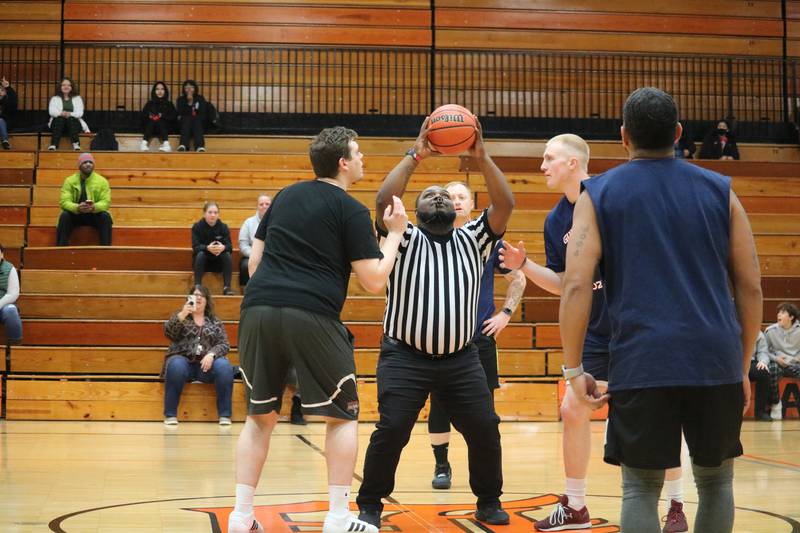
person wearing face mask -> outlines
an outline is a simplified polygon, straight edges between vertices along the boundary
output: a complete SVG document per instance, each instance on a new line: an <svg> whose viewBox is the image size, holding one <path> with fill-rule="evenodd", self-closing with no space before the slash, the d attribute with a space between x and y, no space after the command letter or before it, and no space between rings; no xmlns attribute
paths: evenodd
<svg viewBox="0 0 800 533"><path fill-rule="evenodd" d="M710 131L705 137L699 155L699 159L736 160L740 159L739 151L727 120L723 120L718 121L715 128Z"/></svg>
<svg viewBox="0 0 800 533"><path fill-rule="evenodd" d="M203 217L192 226L192 239L194 274L195 284L200 285L205 272L210 271L223 273L223 295L234 295L231 288L232 266L232 243L228 226L219 219L219 205L213 201L207 201L203 208Z"/></svg>
<svg viewBox="0 0 800 533"><path fill-rule="evenodd" d="M181 135L178 151L186 151L190 146L190 142L194 139L196 152L205 152L204 127L208 112L208 104L204 97L199 94L199 85L193 80L185 80L182 85L182 95L176 100L176 106Z"/></svg>
<svg viewBox="0 0 800 533"><path fill-rule="evenodd" d="M144 107L142 111L143 135L143 139L140 147L141 151L148 151L150 140L157 135L161 142L159 151L167 152L172 151L168 139L169 130L177 115L175 107L170 100L169 90L164 82L159 81L154 84L151 90L150 99Z"/></svg>
<svg viewBox="0 0 800 533"><path fill-rule="evenodd" d="M422 191L416 201L417 225L407 224L387 287L387 301L377 376L380 417L366 453L363 480L357 500L361 519L379 528L384 500L391 494L401 453L429 394L436 393L456 429L463 435L468 446L470 485L477 498L476 520L491 524L508 524L510 520L499 499L503 484L499 420L474 338L477 329L480 280L496 244L505 231L514 206L513 194L503 174L485 150L480 125L476 116L476 140L470 151L485 178L491 205L475 218L455 229L456 211L450 194L442 186L431 186ZM427 118L414 145L384 180L376 198L377 212L383 212L394 197L402 196L412 175L421 160L434 154L427 140L428 124ZM387 229L379 220L376 225L380 237L386 237Z"/></svg>

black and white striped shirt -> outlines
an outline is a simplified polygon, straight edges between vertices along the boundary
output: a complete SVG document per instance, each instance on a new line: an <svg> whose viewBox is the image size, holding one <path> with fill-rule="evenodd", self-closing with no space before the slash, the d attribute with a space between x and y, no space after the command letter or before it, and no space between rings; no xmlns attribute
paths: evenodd
<svg viewBox="0 0 800 533"><path fill-rule="evenodd" d="M482 272L497 239L488 223L487 213L485 210L479 217L443 236L432 235L409 223L400 246L397 258L387 286L387 301L383 325L385 334L428 354L445 355L462 349L473 337L476 327L478 301Z"/></svg>

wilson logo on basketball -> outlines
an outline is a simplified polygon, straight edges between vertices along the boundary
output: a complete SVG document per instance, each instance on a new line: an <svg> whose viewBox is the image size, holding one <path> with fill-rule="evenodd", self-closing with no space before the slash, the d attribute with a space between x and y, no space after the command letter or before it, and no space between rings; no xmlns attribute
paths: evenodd
<svg viewBox="0 0 800 533"><path fill-rule="evenodd" d="M535 520L544 518L550 507L558 501L558 496L549 494L533 498L504 502L503 507L509 513L511 520L508 526L492 526L478 522L474 517L474 504L415 504L401 505L387 504L383 511L382 531L405 532L489 532L502 533L523 532L530 533L533 528L532 524ZM255 516L269 533L320 532L328 505L328 501L309 501L311 502L255 506ZM211 519L210 531L217 533L227 533L228 516L233 508L196 508L187 510L207 513ZM617 533L621 529L616 525L609 524L606 520L593 518L591 532L596 533Z"/></svg>
<svg viewBox="0 0 800 533"><path fill-rule="evenodd" d="M430 118L430 125L434 124L441 121L458 122L464 123L464 116L460 114L444 114L436 116Z"/></svg>

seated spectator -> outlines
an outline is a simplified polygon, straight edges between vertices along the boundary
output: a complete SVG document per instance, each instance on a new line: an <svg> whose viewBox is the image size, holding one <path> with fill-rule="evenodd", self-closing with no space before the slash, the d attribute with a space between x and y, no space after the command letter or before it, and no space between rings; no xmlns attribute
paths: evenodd
<svg viewBox="0 0 800 533"><path fill-rule="evenodd" d="M784 302L777 306L777 323L771 325L763 332L767 342L770 361L770 373L771 381L770 402L772 403L771 418L779 421L782 417L782 406L779 395L779 381L782 376L800 377L800 324L798 320L800 312L794 304Z"/></svg>
<svg viewBox="0 0 800 533"><path fill-rule="evenodd" d="M770 359L767 342L763 333L759 332L753 353L749 373L749 379L755 383L754 415L756 420L768 421L772 420L769 411L770 379L769 364Z"/></svg>
<svg viewBox="0 0 800 533"><path fill-rule="evenodd" d="M242 292L249 280L248 263L252 248L253 238L261 220L271 205L272 199L269 195L263 194L257 198L257 209L256 214L250 217L243 222L239 232L239 248L241 256L239 275Z"/></svg>
<svg viewBox="0 0 800 533"><path fill-rule="evenodd" d="M171 342L166 355L161 375L165 380L164 403L164 424L169 425L178 425L177 411L182 390L187 381L198 381L215 384L217 399L217 409L220 425L230 425L232 412L233 368L226 356L230 348L224 325L215 315L213 300L207 288L201 285L195 285L189 293L189 297L181 309L172 315L164 324L165 335Z"/></svg>
<svg viewBox="0 0 800 533"><path fill-rule="evenodd" d="M16 113L18 104L16 92L10 85L9 81L4 76L0 81L0 139L3 149L7 150L11 149L8 133L11 126L11 121Z"/></svg>
<svg viewBox="0 0 800 533"><path fill-rule="evenodd" d="M61 189L60 198L60 206L62 211L58 221L56 232L56 246L68 246L72 231L75 226L89 225L98 229L100 236L100 244L104 246L110 246L112 241L112 230L113 220L108 210L111 204L111 193L108 181L98 173L94 172L95 160L89 152L79 155L78 162L79 171L67 177Z"/></svg>
<svg viewBox="0 0 800 533"><path fill-rule="evenodd" d="M229 229L219 218L219 208L216 202L208 201L203 208L204 216L192 226L192 241L195 285L201 285L204 273L208 271L217 272L222 272L224 285L223 290L223 295L232 295L231 285L232 267L232 244Z"/></svg>
<svg viewBox="0 0 800 533"><path fill-rule="evenodd" d="M10 344L17 344L21 342L22 338L22 325L17 307L14 305L19 296L19 280L17 271L13 265L8 261L4 259L4 247L0 243L0 323L4 326L7 339Z"/></svg>
<svg viewBox="0 0 800 533"><path fill-rule="evenodd" d="M695 142L691 140L691 134L687 127L684 126L680 139L675 142L675 158L692 159L694 156L696 149Z"/></svg>
<svg viewBox="0 0 800 533"><path fill-rule="evenodd" d="M704 139L699 155L699 159L736 160L740 159L739 151L732 132L727 121L723 119L719 121L714 129L710 130Z"/></svg>
<svg viewBox="0 0 800 533"><path fill-rule="evenodd" d="M203 96L199 94L199 88L197 83L193 80L186 80L183 84L183 92L176 102L176 106L181 135L178 151L185 151L190 147L190 143L193 138L196 151L201 152L205 152L204 141L204 124L206 120L208 112L208 106L206 101Z"/></svg>
<svg viewBox="0 0 800 533"><path fill-rule="evenodd" d="M54 96L50 99L49 110L50 120L48 124L52 133L50 145L47 150L56 150L65 131L69 135L73 150L80 151L79 135L81 131L86 132L90 131L87 124L82 119L84 112L84 103L79 94L77 85L69 78L63 78L57 88Z"/></svg>
<svg viewBox="0 0 800 533"><path fill-rule="evenodd" d="M142 110L143 133L143 139L140 147L142 151L148 151L150 140L157 135L161 141L161 145L158 151L166 152L170 152L171 148L168 140L168 136L172 123L176 120L177 112L175 107L170 100L169 90L164 82L156 82L152 88L149 100Z"/></svg>

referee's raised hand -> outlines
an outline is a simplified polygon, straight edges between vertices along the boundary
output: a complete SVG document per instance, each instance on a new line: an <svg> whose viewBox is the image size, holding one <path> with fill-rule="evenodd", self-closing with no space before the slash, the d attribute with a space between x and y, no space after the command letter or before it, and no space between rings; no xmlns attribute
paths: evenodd
<svg viewBox="0 0 800 533"><path fill-rule="evenodd" d="M403 204L400 198L396 196L392 196L392 203L387 206L384 212L383 218L384 224L388 232L402 233L406 230L408 223L408 217Z"/></svg>

